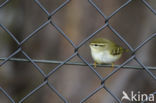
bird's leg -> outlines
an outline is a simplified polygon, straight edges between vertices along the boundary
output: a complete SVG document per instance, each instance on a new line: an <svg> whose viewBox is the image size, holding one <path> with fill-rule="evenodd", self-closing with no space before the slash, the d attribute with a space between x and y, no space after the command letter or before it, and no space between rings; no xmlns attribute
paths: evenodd
<svg viewBox="0 0 156 103"><path fill-rule="evenodd" d="M94 64L94 68L96 68L96 63L95 60L93 66Z"/></svg>
<svg viewBox="0 0 156 103"><path fill-rule="evenodd" d="M114 68L114 63L112 63L112 68Z"/></svg>

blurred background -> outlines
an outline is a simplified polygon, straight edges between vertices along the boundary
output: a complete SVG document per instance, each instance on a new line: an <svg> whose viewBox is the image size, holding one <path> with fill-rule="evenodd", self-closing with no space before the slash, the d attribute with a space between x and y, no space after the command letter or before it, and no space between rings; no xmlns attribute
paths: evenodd
<svg viewBox="0 0 156 103"><path fill-rule="evenodd" d="M105 20L87 0L71 0L65 7L60 10L51 18L64 32L73 42L77 45L94 32L105 24ZM143 4L141 0L134 0L122 9L109 20L110 25L135 49L142 42L152 34L156 32L156 16ZM78 103L100 86L101 81L88 66L70 65L64 65L53 74L48 79L53 86L67 99L69 103ZM48 15L32 0L10 0L4 7L0 8L0 23L4 25L20 42L41 25L47 21ZM44 79L38 70L29 62L8 61L0 67L0 86L13 98L15 102L19 102L26 95L42 83ZM22 49L33 59L42 60L47 60L64 61L74 53L74 49L66 39L50 24L49 24L41 30L26 42L22 45ZM126 91L129 95L131 91L150 94L156 90L156 81L144 70L122 68L105 82L106 87L120 99L122 96L122 91ZM45 85L40 89L24 101L24 103L64 103L49 87ZM136 52L136 56L147 66L151 66L156 67L156 38L154 38ZM0 27L0 58L4 58L7 57L16 50L17 50L18 46L14 40ZM126 2L128 0L94 0L95 4L99 7L106 16L108 16ZM106 90L102 89L86 101L85 103L113 103L115 100ZM128 47L107 27L99 32L91 40L98 37L104 37L114 41L118 44L128 49ZM54 10L66 0L39 0L42 5L50 12ZM90 53L89 45L90 39L78 51L81 56L90 63L93 63ZM47 74L59 64L37 63L42 70ZM103 67L97 67L96 71L104 77L113 71L113 68ZM131 52L129 52L124 54L122 58L114 64L121 64L131 56ZM0 103L11 103L7 97L0 91ZM156 0L148 0L148 3L156 10ZM78 57L74 57L70 62L83 62ZM20 51L14 58L26 58ZM126 65L141 66L134 60ZM155 76L156 74L156 70L150 70ZM1 5L5 0L0 0ZM127 100L122 102L127 103Z"/></svg>

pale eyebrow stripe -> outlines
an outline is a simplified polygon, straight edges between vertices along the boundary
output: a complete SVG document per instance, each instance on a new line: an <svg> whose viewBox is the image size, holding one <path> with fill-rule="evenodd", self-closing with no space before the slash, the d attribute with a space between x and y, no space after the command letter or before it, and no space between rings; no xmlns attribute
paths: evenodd
<svg viewBox="0 0 156 103"><path fill-rule="evenodd" d="M107 44L105 43L97 43L99 44L95 43L91 43L91 45L97 44L97 45L101 46L105 46Z"/></svg>

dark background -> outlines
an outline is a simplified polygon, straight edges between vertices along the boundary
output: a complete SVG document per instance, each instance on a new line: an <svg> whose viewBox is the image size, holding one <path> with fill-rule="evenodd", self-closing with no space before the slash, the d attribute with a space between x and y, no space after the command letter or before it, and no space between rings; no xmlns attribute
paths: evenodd
<svg viewBox="0 0 156 103"><path fill-rule="evenodd" d="M71 0L65 7L60 10L51 18L67 35L73 42L77 45L87 37L105 24L105 20L87 0ZM121 10L109 20L110 25L134 48L135 48L149 36L156 31L156 16L139 0L133 0L130 4ZM101 81L87 66L69 65L64 65L59 70L49 77L50 83L71 103L78 103L94 90L100 86ZM10 32L20 41L21 41L46 21L48 16L41 9L33 0L11 0L9 3L0 9L0 23L7 27ZM21 100L25 96L35 88L42 83L44 78L42 76L31 63L25 62L8 61L0 67L0 86L17 102ZM33 59L42 60L54 60L63 61L73 54L74 49L70 44L53 26L49 24L26 42L21 48ZM156 90L156 82L145 70L129 69L121 69L106 81L106 86L117 96L121 99L123 90L130 94L131 91L150 94ZM63 103L63 101L51 90L46 86L44 86L23 102L26 103ZM136 52L137 57L147 66L151 66L156 67L156 54L155 56L156 48L156 39L154 38ZM0 58L7 57L16 50L18 46L14 40L0 27ZM95 4L102 10L104 14L108 16L128 0L94 0ZM84 103L111 103L115 100L109 93L102 89ZM105 37L128 49L128 47L107 27L95 35L95 37ZM50 13L66 0L39 0ZM79 50L80 55L85 58L88 62L93 63L90 53L89 44L90 40L82 46ZM46 74L59 64L53 64L37 63L43 70ZM96 70L104 77L113 71L113 68L103 67L97 67ZM131 52L129 52L124 54L122 58L114 64L121 64L131 56ZM7 97L0 91L0 103L10 103ZM156 6L156 0L149 0L148 2L155 10ZM26 58L22 53L18 53L14 58ZM141 66L134 60L127 65ZM69 61L74 62L83 62L78 58L76 57ZM0 0L1 4L5 0ZM156 76L156 71L152 71Z"/></svg>

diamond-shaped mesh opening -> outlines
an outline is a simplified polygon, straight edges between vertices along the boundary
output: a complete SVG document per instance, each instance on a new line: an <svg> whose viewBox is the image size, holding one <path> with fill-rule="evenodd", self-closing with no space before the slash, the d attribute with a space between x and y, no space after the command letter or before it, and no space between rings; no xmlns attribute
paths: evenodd
<svg viewBox="0 0 156 103"><path fill-rule="evenodd" d="M48 61L53 60L58 60L62 61L71 55L72 55L74 49L73 48L70 44L51 24L49 24L41 30L37 33L36 33L34 37L31 38L22 45L23 50L27 52L31 57L33 59L50 60ZM49 31L46 33L45 35L45 31ZM66 45L66 48L64 48L64 45ZM63 53L59 51L64 51ZM37 53L33 54L35 53L33 52L39 52ZM46 47L45 45L46 43Z"/></svg>
<svg viewBox="0 0 156 103"><path fill-rule="evenodd" d="M70 3L62 9L56 13L56 14L52 16L52 19L57 26L59 26L59 27L73 42L78 45L82 40L88 36L97 29L105 24L105 22L104 20L96 11L89 3L88 5L88 1L82 0L84 1L76 1L72 0L74 1L70 1ZM89 19L87 18L91 16L92 18ZM89 12L87 11L91 9L93 9ZM82 7L80 10L79 7L82 6ZM82 14L80 14L76 12L80 12ZM80 16L83 15L83 17ZM79 40L77 39L78 37L79 39ZM67 22L69 23L64 23ZM82 5L83 4L85 5ZM96 14L98 15L95 15ZM79 22L80 21L82 22Z"/></svg>

